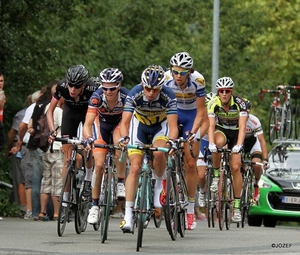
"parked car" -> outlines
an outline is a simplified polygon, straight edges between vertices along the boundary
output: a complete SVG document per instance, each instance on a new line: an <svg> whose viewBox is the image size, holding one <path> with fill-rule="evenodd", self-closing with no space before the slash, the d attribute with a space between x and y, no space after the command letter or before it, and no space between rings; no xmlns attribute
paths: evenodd
<svg viewBox="0 0 300 255"><path fill-rule="evenodd" d="M248 214L248 226L261 226L262 224L266 227L275 227L278 221L291 221L300 222L300 141L288 141L282 142L272 149L269 154L269 159L270 167L263 175L259 183L260 191L260 196L258 204L250 207Z"/></svg>

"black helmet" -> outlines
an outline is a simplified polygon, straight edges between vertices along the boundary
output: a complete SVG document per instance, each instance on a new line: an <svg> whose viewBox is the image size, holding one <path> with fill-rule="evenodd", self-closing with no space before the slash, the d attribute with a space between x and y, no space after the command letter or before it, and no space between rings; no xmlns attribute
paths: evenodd
<svg viewBox="0 0 300 255"><path fill-rule="evenodd" d="M69 68L66 73L66 78L67 82L73 86L78 87L82 86L82 85L88 81L88 70L82 65L76 65Z"/></svg>

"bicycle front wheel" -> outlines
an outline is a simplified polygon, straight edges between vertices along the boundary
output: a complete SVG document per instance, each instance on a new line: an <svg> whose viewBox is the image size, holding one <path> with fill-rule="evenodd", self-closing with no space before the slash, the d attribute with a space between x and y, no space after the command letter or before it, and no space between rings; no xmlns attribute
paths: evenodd
<svg viewBox="0 0 300 255"><path fill-rule="evenodd" d="M225 204L225 217L226 229L228 230L230 229L231 219L233 211L233 202L234 198L233 191L232 180L230 177L226 177L227 182L226 187ZM239 227L239 222L237 226Z"/></svg>
<svg viewBox="0 0 300 255"><path fill-rule="evenodd" d="M246 221L251 201L251 185L252 181L250 176L247 176L244 180L243 188L242 192L241 201L241 212L242 216L241 223L241 227L244 228Z"/></svg>
<svg viewBox="0 0 300 255"><path fill-rule="evenodd" d="M86 197L82 195L82 192L84 191L77 191L81 193L80 194L78 200L78 206L77 210L75 214L75 228L77 233L80 234L80 233L85 231L87 226L87 219L89 212L89 207L90 197Z"/></svg>
<svg viewBox="0 0 300 255"><path fill-rule="evenodd" d="M269 144L272 145L274 140L278 138L279 130L279 120L278 111L273 107L272 106L270 110L269 123L269 131L268 129L269 137Z"/></svg>
<svg viewBox="0 0 300 255"><path fill-rule="evenodd" d="M113 183L112 182L112 174L110 171L106 176L105 180L106 182L106 187L107 187L105 192L104 207L105 208L103 218L103 223L101 227L101 242L104 243L107 238L108 228L110 217L110 207L111 203L112 189L114 189L114 185L113 187L111 186L115 184Z"/></svg>
<svg viewBox="0 0 300 255"><path fill-rule="evenodd" d="M166 226L172 240L176 240L178 228L178 216L177 207L179 203L178 194L176 186L176 176L172 175L174 174L173 169L168 168L167 173L167 177L166 182L167 180L166 187L167 187L166 194L166 205L162 208L164 208L165 222Z"/></svg>
<svg viewBox="0 0 300 255"><path fill-rule="evenodd" d="M226 197L227 183L227 179L224 173L224 170L223 170L221 171L220 172L219 182L218 191L218 213L219 229L222 230L223 230L225 221L226 201Z"/></svg>
<svg viewBox="0 0 300 255"><path fill-rule="evenodd" d="M146 200L147 178L147 173L145 172L144 171L140 177L141 179L140 187L138 189L138 209L137 213L138 231L137 242L136 251L139 251L139 247L140 249L142 246L143 233L144 229L144 224L146 220L147 216L146 214L147 210L146 205Z"/></svg>
<svg viewBox="0 0 300 255"><path fill-rule="evenodd" d="M71 198L72 188L71 190L72 176L73 168L69 166L67 169L62 188L59 201L59 209L57 225L57 230L58 236L62 236L64 232L66 224L68 220L70 209ZM68 197L64 200L64 195L65 191L63 190L68 190L67 195L68 193Z"/></svg>

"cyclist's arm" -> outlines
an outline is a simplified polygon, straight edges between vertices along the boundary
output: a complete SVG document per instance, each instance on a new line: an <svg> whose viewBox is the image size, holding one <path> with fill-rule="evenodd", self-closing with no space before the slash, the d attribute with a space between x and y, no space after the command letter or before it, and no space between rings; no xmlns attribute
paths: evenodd
<svg viewBox="0 0 300 255"><path fill-rule="evenodd" d="M202 122L200 126L200 138L202 138L208 131L210 124L210 123L206 109L205 107L205 112L203 116Z"/></svg>
<svg viewBox="0 0 300 255"><path fill-rule="evenodd" d="M92 112L88 111L85 118L85 122L83 128L83 135L84 139L88 139L86 138L91 137L93 136L92 131L93 124L95 120L96 116L96 114Z"/></svg>
<svg viewBox="0 0 300 255"><path fill-rule="evenodd" d="M243 145L244 143L245 136L246 132L246 124L248 116L240 116L239 119L239 129L237 143L239 145Z"/></svg>
<svg viewBox="0 0 300 255"><path fill-rule="evenodd" d="M122 119L120 125L120 136L122 137L129 136L129 133L130 123L133 113L129 111L124 111L122 115Z"/></svg>
<svg viewBox="0 0 300 255"><path fill-rule="evenodd" d="M257 137L259 141L261 146L263 159L268 159L268 153L267 144L264 137L264 136L263 132L261 135L260 133Z"/></svg>
<svg viewBox="0 0 300 255"><path fill-rule="evenodd" d="M178 138L178 115L176 114L168 114L167 117L167 121L169 126L170 132L169 130L169 135L168 137L174 141Z"/></svg>
<svg viewBox="0 0 300 255"><path fill-rule="evenodd" d="M207 114L205 106L205 97L197 97L196 100L196 106L197 111L195 119L193 125L192 129L190 131L195 134L198 130L201 125L202 125L204 120L205 120L205 114Z"/></svg>
<svg viewBox="0 0 300 255"><path fill-rule="evenodd" d="M215 143L214 139L215 127L216 124L215 117L213 114L212 116L208 116L209 121L209 125L208 132L209 143Z"/></svg>
<svg viewBox="0 0 300 255"><path fill-rule="evenodd" d="M50 132L54 131L55 130L54 123L54 119L53 114L56 107L58 103L58 100L56 98L52 97L49 108L48 109L46 114L47 118L47 120Z"/></svg>

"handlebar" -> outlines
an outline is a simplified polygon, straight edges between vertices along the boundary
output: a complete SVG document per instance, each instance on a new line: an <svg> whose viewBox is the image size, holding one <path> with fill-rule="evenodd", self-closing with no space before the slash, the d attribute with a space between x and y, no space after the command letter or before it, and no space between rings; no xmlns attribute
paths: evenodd
<svg viewBox="0 0 300 255"><path fill-rule="evenodd" d="M77 139L71 139L67 137L55 137L55 141L64 142L69 144L78 145L83 145L84 143L84 141Z"/></svg>

